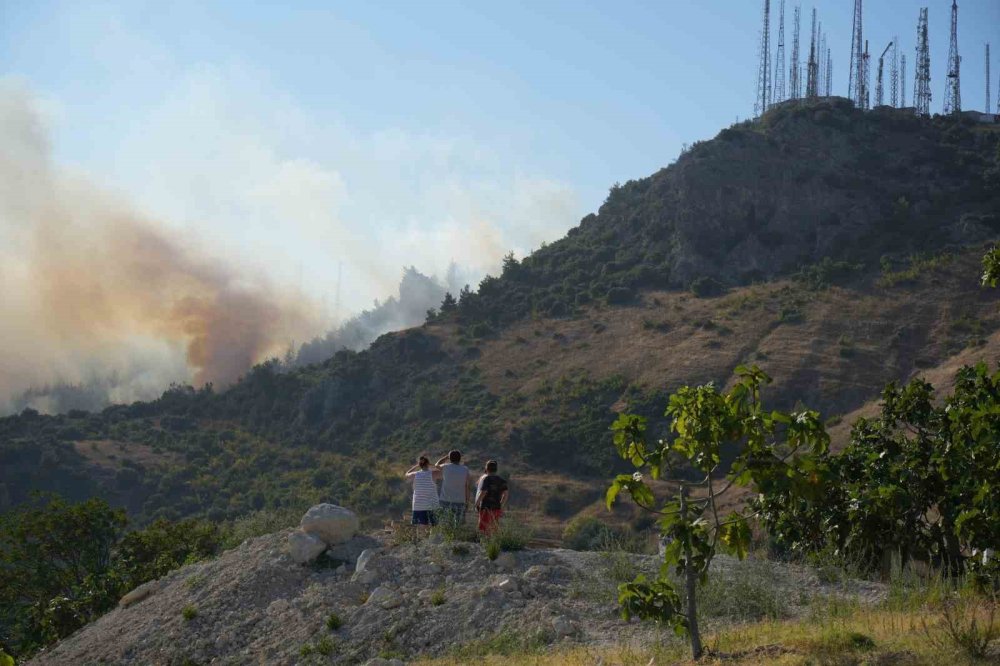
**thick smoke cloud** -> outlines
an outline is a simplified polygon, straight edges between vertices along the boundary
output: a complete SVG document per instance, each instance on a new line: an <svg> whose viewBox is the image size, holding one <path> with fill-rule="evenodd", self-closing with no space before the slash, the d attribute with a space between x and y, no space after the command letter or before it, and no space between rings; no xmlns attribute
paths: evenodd
<svg viewBox="0 0 1000 666"><path fill-rule="evenodd" d="M0 410L11 407L11 398L31 387L108 381L113 401L152 397L172 381L229 383L262 357L281 353L293 339L307 339L320 331L317 316L310 304L294 294L279 293L255 276L244 275L179 242L86 179L55 167L38 102L24 88L0 81L0 362Z"/></svg>

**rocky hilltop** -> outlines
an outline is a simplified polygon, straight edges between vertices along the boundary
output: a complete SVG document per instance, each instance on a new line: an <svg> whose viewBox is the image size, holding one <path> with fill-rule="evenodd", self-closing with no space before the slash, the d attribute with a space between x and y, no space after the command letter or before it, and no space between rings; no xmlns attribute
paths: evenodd
<svg viewBox="0 0 1000 666"><path fill-rule="evenodd" d="M642 644L673 639L650 625L620 620L614 588L618 580L659 567L656 556L532 548L502 553L491 561L479 543L446 540L438 533L423 538L403 530L337 536L343 540L309 562L296 562L290 542L298 530L288 530L251 539L213 560L186 566L125 596L120 606L27 663L36 665L107 664L154 666L205 664L393 664L433 655L472 656L478 648L505 640L520 647L559 644ZM722 555L712 567L721 588L747 585L748 578L766 577L771 594L784 599L772 609L760 608L749 612L790 618L821 595L844 596L870 604L885 596L881 585L856 582L822 583L811 569L759 561L737 562ZM714 609L714 623L745 620L739 599L731 598L727 607Z"/></svg>

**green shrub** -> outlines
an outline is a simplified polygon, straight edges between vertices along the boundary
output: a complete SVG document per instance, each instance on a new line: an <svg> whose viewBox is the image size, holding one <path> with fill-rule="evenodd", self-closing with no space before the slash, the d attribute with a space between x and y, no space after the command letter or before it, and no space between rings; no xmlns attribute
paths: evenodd
<svg viewBox="0 0 1000 666"><path fill-rule="evenodd" d="M343 624L342 618L335 612L331 612L326 621L326 626L329 630L334 631L340 629Z"/></svg>
<svg viewBox="0 0 1000 666"><path fill-rule="evenodd" d="M692 281L689 288L692 294L699 298L707 298L721 295L725 290L724 285L717 280L709 276L703 276L697 278Z"/></svg>
<svg viewBox="0 0 1000 666"><path fill-rule="evenodd" d="M332 640L326 636L322 636L316 643L314 647L316 653L325 656L329 656L333 654L335 646Z"/></svg>
<svg viewBox="0 0 1000 666"><path fill-rule="evenodd" d="M192 605L186 605L182 610L181 614L183 619L187 622L194 620L198 616L198 612L196 607Z"/></svg>
<svg viewBox="0 0 1000 666"><path fill-rule="evenodd" d="M499 522L495 524L492 530L486 535L482 539L487 550L487 555L494 551L498 556L500 551L519 551L525 548L531 536L530 530L524 522L505 515ZM495 559L495 556L489 558Z"/></svg>
<svg viewBox="0 0 1000 666"><path fill-rule="evenodd" d="M568 523L562 534L563 545L568 548L580 551L590 551L603 550L607 545L623 536L622 531L592 516L577 516Z"/></svg>
<svg viewBox="0 0 1000 666"><path fill-rule="evenodd" d="M699 598L699 610L707 618L723 617L742 622L751 622L766 619L774 620L789 617L791 613L787 591L780 588L776 583L779 578L776 574L775 565L766 561L749 559L734 563L730 569L712 577L701 588Z"/></svg>
<svg viewBox="0 0 1000 666"><path fill-rule="evenodd" d="M434 606L439 606L444 604L446 600L445 593L443 588L438 588L440 589L435 590L430 598L430 603Z"/></svg>
<svg viewBox="0 0 1000 666"><path fill-rule="evenodd" d="M607 291L605 299L609 305L622 305L627 304L633 301L635 297L635 293L632 289L625 287L613 287Z"/></svg>
<svg viewBox="0 0 1000 666"><path fill-rule="evenodd" d="M276 532L289 527L296 526L308 507L303 504L298 506L257 510L222 524L220 529L221 535L221 549L226 550L234 548L242 544L245 540Z"/></svg>

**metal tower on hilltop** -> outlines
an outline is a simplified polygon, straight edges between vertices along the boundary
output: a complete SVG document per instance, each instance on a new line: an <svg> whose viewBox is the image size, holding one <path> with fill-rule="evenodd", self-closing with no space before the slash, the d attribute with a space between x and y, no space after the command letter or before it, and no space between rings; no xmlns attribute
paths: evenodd
<svg viewBox="0 0 1000 666"><path fill-rule="evenodd" d="M893 107L898 107L899 77L899 58L898 47L899 39L896 35L891 43L892 47L891 59L890 80L891 91L890 96L890 105Z"/></svg>
<svg viewBox="0 0 1000 666"><path fill-rule="evenodd" d="M986 89L985 100L986 98L985 113L992 116L991 109L992 98L991 94L990 63L990 44L987 42L985 46L985 63L986 85Z"/></svg>
<svg viewBox="0 0 1000 666"><path fill-rule="evenodd" d="M818 95L818 75L817 48L817 28L816 9L813 7L812 14L811 41L809 57L807 65L807 76L806 97L809 99L815 99Z"/></svg>
<svg viewBox="0 0 1000 666"><path fill-rule="evenodd" d="M827 66L826 57L827 53L826 40L826 35L822 30L822 25L820 22L818 30L818 57L817 94L820 96L825 96L826 86L826 78Z"/></svg>
<svg viewBox="0 0 1000 666"><path fill-rule="evenodd" d="M773 98L773 103L778 103L784 101L787 97L786 86L785 63L785 31L784 27L785 5L785 0L780 0L780 8L779 27L777 49L775 60Z"/></svg>
<svg viewBox="0 0 1000 666"><path fill-rule="evenodd" d="M769 34L770 16L770 0L763 0L763 22L759 52L759 62L757 82L757 90L754 108L755 117L759 117L767 110L771 96L770 61L770 38Z"/></svg>
<svg viewBox="0 0 1000 666"><path fill-rule="evenodd" d="M825 97L830 97L832 93L833 64L831 50L827 48L826 69L826 76L825 81L826 85L825 92Z"/></svg>
<svg viewBox="0 0 1000 666"><path fill-rule="evenodd" d="M960 73L960 67L961 59L958 52L957 30L958 22L958 11L957 0L953 0L951 15L951 26L946 88L943 113L946 115L961 112Z"/></svg>
<svg viewBox="0 0 1000 666"><path fill-rule="evenodd" d="M900 84L899 88L900 104L900 108L906 108L906 57L905 53L900 55Z"/></svg>
<svg viewBox="0 0 1000 666"><path fill-rule="evenodd" d="M884 106L884 62L885 56L893 46L893 42L890 42L886 47L880 57L878 63L877 79L875 101L875 107Z"/></svg>
<svg viewBox="0 0 1000 666"><path fill-rule="evenodd" d="M870 86L870 56L868 44L868 40L865 40L865 48L863 56L862 78L863 100L862 109L866 110L870 109L870 98L869 94Z"/></svg>
<svg viewBox="0 0 1000 666"><path fill-rule="evenodd" d="M790 69L790 96L793 100L801 98L800 56L800 6L794 7L793 30L793 38Z"/></svg>
<svg viewBox="0 0 1000 666"><path fill-rule="evenodd" d="M928 33L928 8L920 9L918 22L914 90L914 97L913 101L915 109L917 115L930 116L930 104L932 97L930 85L930 63Z"/></svg>
<svg viewBox="0 0 1000 666"><path fill-rule="evenodd" d="M863 109L865 96L863 81L864 75L863 31L862 22L863 11L862 0L855 0L852 33L852 40L849 79L849 88L848 95L854 102L857 108Z"/></svg>

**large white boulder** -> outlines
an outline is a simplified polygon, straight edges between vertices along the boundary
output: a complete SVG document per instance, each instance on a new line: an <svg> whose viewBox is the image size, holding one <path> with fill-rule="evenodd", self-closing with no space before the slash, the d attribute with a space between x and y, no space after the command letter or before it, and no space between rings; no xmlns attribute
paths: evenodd
<svg viewBox="0 0 1000 666"><path fill-rule="evenodd" d="M340 544L349 541L355 534L359 527L359 520L356 514L348 509L337 505L325 503L312 506L302 518L300 524L301 529L319 538L328 545Z"/></svg>
<svg viewBox="0 0 1000 666"><path fill-rule="evenodd" d="M288 537L288 547L290 555L296 563L303 564L310 562L316 559L327 547L326 543L315 535L299 530L297 530Z"/></svg>

